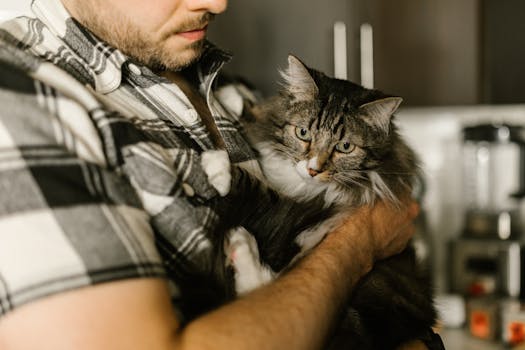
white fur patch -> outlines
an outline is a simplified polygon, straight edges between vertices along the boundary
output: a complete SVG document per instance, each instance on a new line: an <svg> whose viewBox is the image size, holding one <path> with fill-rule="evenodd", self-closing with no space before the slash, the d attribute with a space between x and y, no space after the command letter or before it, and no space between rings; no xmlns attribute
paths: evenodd
<svg viewBox="0 0 525 350"><path fill-rule="evenodd" d="M284 158L274 150L271 144L267 142L261 142L256 145L257 150L261 153L261 164L264 172L270 185L281 192L300 201L306 201L317 196L327 189L329 184L313 180L307 171L307 161L301 161L296 164L291 160Z"/></svg>
<svg viewBox="0 0 525 350"><path fill-rule="evenodd" d="M223 150L209 150L211 151L206 151L201 154L201 165L208 177L208 180L213 187L218 191L221 196L226 196L229 192L231 188L231 172L230 170L231 166L227 152Z"/></svg>
<svg viewBox="0 0 525 350"><path fill-rule="evenodd" d="M229 236L228 243L225 247L225 251L228 263L231 264L235 272L235 289L238 295L242 295L247 293L266 284L274 279L276 274L268 267L260 263L259 254L255 238L241 227L230 231Z"/></svg>
<svg viewBox="0 0 525 350"><path fill-rule="evenodd" d="M379 174L374 171L369 172L369 177L371 181L374 192L382 199L387 200L393 203L399 203L398 199L395 196Z"/></svg>
<svg viewBox="0 0 525 350"><path fill-rule="evenodd" d="M320 170L320 168L318 162L318 157L316 156L312 158L308 161L308 168L310 168L316 170Z"/></svg>
<svg viewBox="0 0 525 350"><path fill-rule="evenodd" d="M338 214L311 228L302 232L296 237L295 242L301 247L301 251L294 259L294 261L299 258L303 256L310 250L318 244L329 232L333 231L336 227L340 225L344 217L349 214Z"/></svg>
<svg viewBox="0 0 525 350"><path fill-rule="evenodd" d="M301 160L303 161L300 161L296 164L295 169L300 176L305 180L311 180L311 177L308 172L308 165L306 160Z"/></svg>

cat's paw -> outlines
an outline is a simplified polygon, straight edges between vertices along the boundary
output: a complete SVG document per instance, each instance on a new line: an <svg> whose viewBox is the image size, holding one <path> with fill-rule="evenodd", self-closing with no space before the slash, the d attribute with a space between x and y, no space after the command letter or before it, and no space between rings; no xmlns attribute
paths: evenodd
<svg viewBox="0 0 525 350"><path fill-rule="evenodd" d="M209 150L211 151L206 151L201 154L201 165L207 176L209 182L219 193L223 197L227 195L231 188L231 166L227 152L223 150Z"/></svg>
<svg viewBox="0 0 525 350"><path fill-rule="evenodd" d="M235 274L235 289L238 295L243 295L269 282L276 276L271 269L260 262L258 248L254 237L241 227L230 231L227 242L225 242L225 252L227 264L233 267Z"/></svg>

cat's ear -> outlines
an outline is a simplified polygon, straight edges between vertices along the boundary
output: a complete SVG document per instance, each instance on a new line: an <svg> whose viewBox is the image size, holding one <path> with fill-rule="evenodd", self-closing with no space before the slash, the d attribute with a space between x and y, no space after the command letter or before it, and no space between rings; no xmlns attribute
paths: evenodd
<svg viewBox="0 0 525 350"><path fill-rule="evenodd" d="M370 125L379 128L387 133L389 130L389 124L392 116L396 111L403 100L402 98L398 97L388 97L361 105L359 108L362 114L361 115L364 120Z"/></svg>
<svg viewBox="0 0 525 350"><path fill-rule="evenodd" d="M280 72L285 82L286 89L299 101L305 101L312 100L318 96L318 88L313 78L305 65L296 57L292 55L288 55L288 66L286 70Z"/></svg>

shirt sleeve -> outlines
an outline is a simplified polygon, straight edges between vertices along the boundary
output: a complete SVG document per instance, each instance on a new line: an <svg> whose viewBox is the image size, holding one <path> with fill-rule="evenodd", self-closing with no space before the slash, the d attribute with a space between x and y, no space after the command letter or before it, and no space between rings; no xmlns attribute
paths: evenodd
<svg viewBox="0 0 525 350"><path fill-rule="evenodd" d="M0 61L0 159L0 316L28 302L53 294L94 284L128 278L153 277L166 277L162 262L157 250L149 216L142 208L139 200L128 180L105 164L99 137L86 112L72 101L55 93L51 89ZM42 102L41 89L48 89L47 100ZM68 111L60 117L54 112L54 108Z"/></svg>

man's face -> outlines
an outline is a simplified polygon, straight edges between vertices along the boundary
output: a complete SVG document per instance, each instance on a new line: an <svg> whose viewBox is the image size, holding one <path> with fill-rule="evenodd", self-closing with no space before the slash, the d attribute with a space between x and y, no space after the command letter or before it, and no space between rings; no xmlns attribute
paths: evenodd
<svg viewBox="0 0 525 350"><path fill-rule="evenodd" d="M178 70L186 66L198 58L202 51L207 26L214 16L224 11L227 6L227 0L62 0L69 12L80 22L101 38L120 50L124 53L153 68L166 68L172 70Z"/></svg>

